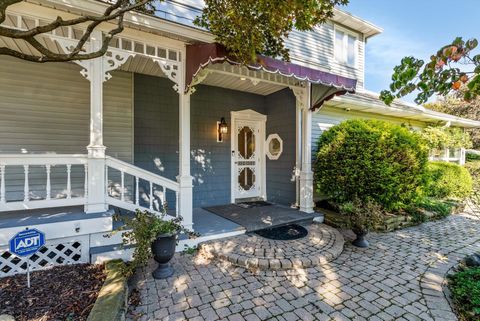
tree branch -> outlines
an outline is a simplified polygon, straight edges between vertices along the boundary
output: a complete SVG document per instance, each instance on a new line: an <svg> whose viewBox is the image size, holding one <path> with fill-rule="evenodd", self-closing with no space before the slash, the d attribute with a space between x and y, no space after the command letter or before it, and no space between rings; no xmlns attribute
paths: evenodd
<svg viewBox="0 0 480 321"><path fill-rule="evenodd" d="M0 36L16 39L21 39L25 41L38 51L41 55L34 55L26 54L10 48L0 47L0 55L7 55L26 60L36 62L47 62L56 61L61 62L77 60L85 60L99 57L104 55L108 49L111 39L116 35L122 32L124 28L123 22L125 13L134 10L140 10L154 0L117 0L116 2L107 7L102 16L96 16L88 15L72 19L66 20L59 16L49 24L32 28L28 30L20 30L3 26L0 26ZM59 53L53 52L39 42L35 37L52 31L58 28L78 25L89 22L82 37L80 38L70 53ZM92 33L101 23L110 21L115 20L117 27L109 31L103 40L101 48L95 52L83 53L85 44L89 41ZM12 4L20 2L22 0L0 0L0 23L6 18L6 8Z"/></svg>

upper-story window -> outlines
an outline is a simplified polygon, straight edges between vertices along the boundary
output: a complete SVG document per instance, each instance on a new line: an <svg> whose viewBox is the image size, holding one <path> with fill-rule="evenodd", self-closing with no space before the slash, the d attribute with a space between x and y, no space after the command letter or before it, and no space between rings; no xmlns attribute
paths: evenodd
<svg viewBox="0 0 480 321"><path fill-rule="evenodd" d="M335 30L335 39L334 52L336 61L354 67L356 66L357 54L357 36L353 33L351 33L346 30L336 27Z"/></svg>

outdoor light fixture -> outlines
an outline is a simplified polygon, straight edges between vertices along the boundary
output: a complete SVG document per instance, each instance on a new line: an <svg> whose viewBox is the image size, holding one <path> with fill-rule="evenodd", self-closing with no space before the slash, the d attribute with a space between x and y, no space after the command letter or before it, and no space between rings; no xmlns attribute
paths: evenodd
<svg viewBox="0 0 480 321"><path fill-rule="evenodd" d="M228 132L228 127L224 117L223 116L219 122L217 120L217 142L223 142L223 135L227 134Z"/></svg>

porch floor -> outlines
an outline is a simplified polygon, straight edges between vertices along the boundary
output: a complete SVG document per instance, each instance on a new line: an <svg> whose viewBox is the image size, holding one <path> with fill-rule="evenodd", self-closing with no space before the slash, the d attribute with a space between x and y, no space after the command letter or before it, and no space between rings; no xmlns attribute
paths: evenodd
<svg viewBox="0 0 480 321"><path fill-rule="evenodd" d="M229 221L245 228L247 233L263 229L270 228L295 223L303 223L312 222L314 218L321 216L321 214L313 213L312 214L301 212L299 210L289 207L276 204L272 204L261 206L256 206L247 208L234 204L229 204L210 207L206 207L204 210L214 213L215 216L221 217Z"/></svg>
<svg viewBox="0 0 480 321"><path fill-rule="evenodd" d="M84 206L69 206L67 207L47 208L18 211L0 212L0 229L17 227L22 226L31 226L35 225L55 223L79 220L91 219L95 218L111 216L114 212L110 210L105 212L93 213L87 215L84 211Z"/></svg>
<svg viewBox="0 0 480 321"><path fill-rule="evenodd" d="M83 206L70 206L68 207L48 208L28 210L4 212L0 213L0 229L24 226L30 226L44 224L48 224L71 221L91 219L96 218L110 216L114 213L114 209L101 213L85 214ZM201 208L194 208L193 213L194 230L204 236L208 236L227 233L246 231L242 226L228 220L205 210ZM119 227L123 223L115 220L113 224L114 229Z"/></svg>

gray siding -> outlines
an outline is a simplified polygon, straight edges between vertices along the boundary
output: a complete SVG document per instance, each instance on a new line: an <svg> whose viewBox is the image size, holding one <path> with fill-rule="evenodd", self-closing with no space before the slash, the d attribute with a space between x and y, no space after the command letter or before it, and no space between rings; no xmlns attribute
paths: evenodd
<svg viewBox="0 0 480 321"><path fill-rule="evenodd" d="M337 62L334 57L334 22L327 22L327 23L316 27L313 31L305 32L293 31L286 42L286 46L290 49L290 53L292 61L300 64L309 66L313 68L325 70L331 73L357 79L357 85L360 89L364 87L364 43L362 34L352 31L358 37L357 46L357 63L355 67L345 65Z"/></svg>
<svg viewBox="0 0 480 321"><path fill-rule="evenodd" d="M216 123L221 117L225 117L228 124L231 124L230 117L230 111L234 110L251 109L264 113L265 97L216 87L200 85L191 99L191 172L194 179L193 199L194 207L200 207L230 203L230 173L231 169L230 148L230 133L221 144L216 141ZM175 180L178 170L178 96L172 89L172 84L168 79L135 74L135 165ZM141 187L146 190L145 186Z"/></svg>
<svg viewBox="0 0 480 321"><path fill-rule="evenodd" d="M65 63L35 64L4 56L0 58L0 153L27 153L86 154L86 147L89 141L89 124L90 114L89 83L79 73L80 69L77 65ZM107 147L107 154L129 162L133 160L132 87L131 73L115 72L112 79L105 83L104 90L104 142ZM7 199L12 200L23 199L23 167L7 167ZM31 168L31 198L41 198L45 196L45 185L46 178L45 169L39 166ZM59 166L52 169L52 196L64 193L66 186L66 169ZM83 192L83 168L72 168L73 189L74 193Z"/></svg>
<svg viewBox="0 0 480 321"><path fill-rule="evenodd" d="M295 180L292 181L296 155L295 136L296 127L295 123L296 105L295 98L290 89L286 89L270 95L266 97L267 122L266 126L267 138L269 134L277 133L283 139L283 152L278 160L270 160L266 157L266 171L267 197L269 201L285 205L295 204L296 192Z"/></svg>
<svg viewBox="0 0 480 321"><path fill-rule="evenodd" d="M262 96L209 86L198 86L197 91L191 98L191 117L192 125L191 130L192 156L192 176L194 176L194 206L205 206L230 203L231 199L230 183L231 179L231 159L230 152L231 127L230 132L221 143L216 142L216 122L224 116L227 122L231 126L230 111L237 111L245 109L250 109L265 114L265 98Z"/></svg>
<svg viewBox="0 0 480 321"><path fill-rule="evenodd" d="M134 106L135 113L134 122L135 126L134 135L135 139L134 152L134 164L139 167L175 181L178 174L179 120L178 105L179 101L177 93L173 90L171 81L167 79L139 74L134 74ZM139 190L141 195L149 195L149 187L147 183L141 181ZM173 193L167 193L167 199L170 208L174 209L175 199Z"/></svg>

